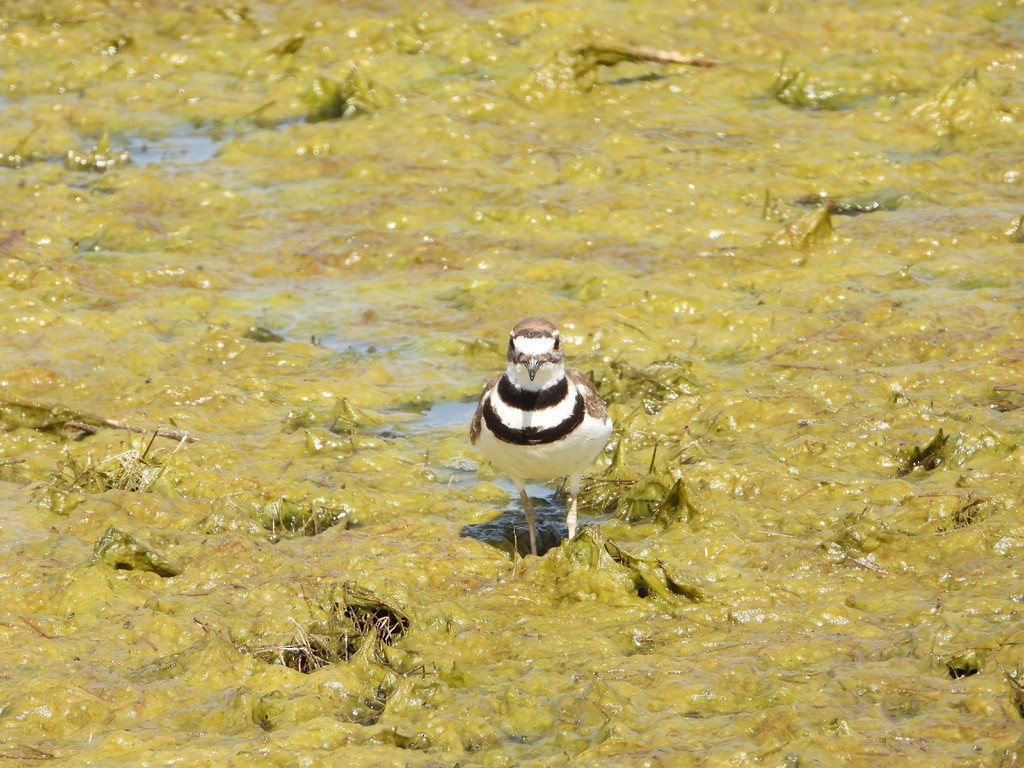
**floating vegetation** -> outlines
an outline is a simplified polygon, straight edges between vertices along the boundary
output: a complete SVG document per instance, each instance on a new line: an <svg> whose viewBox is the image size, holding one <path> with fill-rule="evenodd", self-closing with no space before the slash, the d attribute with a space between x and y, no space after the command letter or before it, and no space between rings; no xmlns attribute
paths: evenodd
<svg viewBox="0 0 1024 768"><path fill-rule="evenodd" d="M93 51L103 56L113 56L135 46L135 41L133 36L129 35L116 35L99 44L93 48Z"/></svg>
<svg viewBox="0 0 1024 768"><path fill-rule="evenodd" d="M316 77L302 97L307 106L306 120L311 123L335 119L348 118L381 110L394 104L397 98L394 92L365 75L358 67L353 66L346 78L340 82L323 76Z"/></svg>
<svg viewBox="0 0 1024 768"><path fill-rule="evenodd" d="M672 355L664 359L653 362L641 368L622 358L614 359L608 363L608 373L597 380L597 385L602 396L613 402L620 400L640 401L645 412L652 415L660 411L664 405L682 395L696 394L700 389L700 383L692 372L692 362Z"/></svg>
<svg viewBox="0 0 1024 768"><path fill-rule="evenodd" d="M268 54L268 58L280 58L293 55L301 49L305 41L305 35L301 32L297 32L270 50Z"/></svg>
<svg viewBox="0 0 1024 768"><path fill-rule="evenodd" d="M108 134L104 134L98 144L90 151L82 153L72 149L68 150L65 159L65 164L68 169L82 171L96 172L100 173L126 165L131 162L131 154L129 150L111 150Z"/></svg>
<svg viewBox="0 0 1024 768"><path fill-rule="evenodd" d="M0 459L0 481L14 482L18 476L18 472L25 463L25 459L15 458L10 459Z"/></svg>
<svg viewBox="0 0 1024 768"><path fill-rule="evenodd" d="M365 654L382 664L388 664L384 648L397 642L409 628L409 620L405 613L356 585L332 583L323 592L311 609L313 620L306 629L296 624L297 632L290 642L283 645L264 646L251 651L256 657L289 667L306 674L333 663L348 662L358 655Z"/></svg>
<svg viewBox="0 0 1024 768"><path fill-rule="evenodd" d="M985 498L977 498L970 496L954 509L951 518L952 528L957 529L965 527L974 523L984 511L987 503L989 500Z"/></svg>
<svg viewBox="0 0 1024 768"><path fill-rule="evenodd" d="M287 427L291 432L300 429L323 428L337 435L351 435L380 424L381 420L378 416L355 407L345 398L340 398L328 409L318 409L310 407L290 412L286 418Z"/></svg>
<svg viewBox="0 0 1024 768"><path fill-rule="evenodd" d="M275 690L252 700L251 720L265 731L270 732L294 724L297 720L301 722L319 716L363 726L374 726L384 711L389 691L368 685L371 689L358 695L349 692L345 695L332 692L344 701L343 705L332 695L331 700L318 696L305 696L300 693L287 693L281 690ZM391 730L382 732L391 737L395 731Z"/></svg>
<svg viewBox="0 0 1024 768"><path fill-rule="evenodd" d="M271 330L261 326L251 326L242 336L246 339L262 343L278 343L286 341L285 337Z"/></svg>
<svg viewBox="0 0 1024 768"><path fill-rule="evenodd" d="M707 596L703 587L695 583L686 583L671 573L661 561L637 557L625 551L609 538L604 541L604 548L616 563L631 573L639 597L644 598L655 596L669 601L674 597L682 597L692 602L702 602Z"/></svg>
<svg viewBox="0 0 1024 768"><path fill-rule="evenodd" d="M593 526L585 525L566 547L558 550L560 559L570 566L570 575L588 571L596 571L607 577L611 584L627 589L641 599L658 598L672 603L681 597L694 603L706 599L705 589L697 583L687 584L671 573L661 561L642 558L631 555L611 540L606 538Z"/></svg>
<svg viewBox="0 0 1024 768"><path fill-rule="evenodd" d="M316 498L306 501L298 502L283 498L262 506L258 514L258 521L263 528L278 537L314 536L340 524L345 527L349 519L350 511L347 507L330 506L323 498Z"/></svg>
<svg viewBox="0 0 1024 768"><path fill-rule="evenodd" d="M1016 710L1021 717L1024 718L1024 673L1022 673L1019 661L1017 667L1013 673L1009 672L1004 672L1006 678L1011 688L1011 700Z"/></svg>
<svg viewBox="0 0 1024 768"><path fill-rule="evenodd" d="M864 86L842 84L813 75L803 68L789 66L783 61L776 74L775 80L770 89L771 96L780 103L795 109L835 111L854 108L864 101L866 97L875 96L873 90Z"/></svg>
<svg viewBox="0 0 1024 768"><path fill-rule="evenodd" d="M318 427L304 429L306 450L310 453L315 454L330 451L338 455L349 453L354 453L357 449L351 436Z"/></svg>
<svg viewBox="0 0 1024 768"><path fill-rule="evenodd" d="M976 651L972 649L957 654L946 660L945 665L951 678L957 679L978 674L981 670L981 663Z"/></svg>
<svg viewBox="0 0 1024 768"><path fill-rule="evenodd" d="M836 564L849 563L861 568L885 574L885 569L876 562L876 552L893 541L896 536L877 516L866 511L846 517L843 529L833 538L821 544L826 559Z"/></svg>
<svg viewBox="0 0 1024 768"><path fill-rule="evenodd" d="M992 395L977 402L975 404L980 406L987 407L999 412L1010 412L1024 407L1024 388L1012 386L995 386L992 391Z"/></svg>
<svg viewBox="0 0 1024 768"><path fill-rule="evenodd" d="M1007 239L1014 243L1024 243L1024 214L1014 218L1003 232Z"/></svg>
<svg viewBox="0 0 1024 768"><path fill-rule="evenodd" d="M654 512L654 521L666 527L680 521L689 522L700 516L700 512L690 501L682 478L677 478L668 491L663 497Z"/></svg>
<svg viewBox="0 0 1024 768"><path fill-rule="evenodd" d="M900 76L894 72L865 66L857 59L840 58L831 60L830 66L842 65L841 76L835 77L800 66L792 65L784 58L780 63L768 92L772 99L795 110L822 111L844 111L868 106L883 100L891 102L904 95L906 88Z"/></svg>
<svg viewBox="0 0 1024 768"><path fill-rule="evenodd" d="M907 201L920 196L912 191L893 189L883 189L868 195L850 196L834 196L823 193L807 195L796 200L795 204L806 207L826 207L831 215L854 216L881 211L891 211L897 209Z"/></svg>
<svg viewBox="0 0 1024 768"><path fill-rule="evenodd" d="M613 510L614 516L627 522L653 522L666 527L676 523L692 521L701 514L689 499L682 478L673 477L666 463L657 464L657 447L653 454L646 474L642 475L628 467L623 456L623 442L621 438L616 445L610 466L601 476L590 480L581 490L580 497L588 507L601 511Z"/></svg>
<svg viewBox="0 0 1024 768"><path fill-rule="evenodd" d="M789 247L800 250L804 250L822 241L831 239L834 235L829 208L826 204L819 207L805 215L787 222L774 234L767 240L770 245Z"/></svg>
<svg viewBox="0 0 1024 768"><path fill-rule="evenodd" d="M634 486L640 480L641 474L628 465L625 457L624 438L621 434L616 441L609 466L600 476L589 478L580 489L579 503L597 512L605 512L617 509L624 492Z"/></svg>
<svg viewBox="0 0 1024 768"><path fill-rule="evenodd" d="M656 472L653 457L652 464L648 473L633 485L618 494L615 516L628 522L654 522L666 527L681 521L688 522L696 518L699 514L697 508L690 502L681 478L672 479L663 468Z"/></svg>
<svg viewBox="0 0 1024 768"><path fill-rule="evenodd" d="M571 46L561 50L518 85L519 94L528 101L541 99L558 93L581 94L589 91L598 83L598 72L601 67L610 67L625 62L645 62L702 67L720 66L723 62L688 56L676 52L607 44L591 44Z"/></svg>
<svg viewBox="0 0 1024 768"><path fill-rule="evenodd" d="M142 571L154 573L162 577L178 576L182 570L162 554L153 548L144 544L133 535L112 526L108 528L97 542L89 563L102 563L118 570Z"/></svg>
<svg viewBox="0 0 1024 768"><path fill-rule="evenodd" d="M840 109L848 105L848 96L844 88L834 83L813 78L803 68L791 68L783 64L778 71L770 92L774 99L787 106L803 109L834 110Z"/></svg>
<svg viewBox="0 0 1024 768"><path fill-rule="evenodd" d="M21 168L27 160L31 159L26 153L25 148L29 140L39 127L37 126L19 140L11 150L0 152L0 166L11 168Z"/></svg>
<svg viewBox="0 0 1024 768"><path fill-rule="evenodd" d="M1012 110L989 92L981 83L976 69L970 69L958 78L955 82L939 91L934 97L926 100L911 111L910 116L931 122L940 136L952 138L963 135L976 136L985 133L996 125L1013 122L1014 114Z"/></svg>
<svg viewBox="0 0 1024 768"><path fill-rule="evenodd" d="M83 462L69 451L65 451L65 457L50 484L50 491L57 494L82 493L99 493L110 490L120 490L132 492L149 492L162 476L171 459L184 442L180 442L167 458L157 457L156 452L150 453L156 437L155 433L142 450L131 448L95 462L90 454Z"/></svg>
<svg viewBox="0 0 1024 768"><path fill-rule="evenodd" d="M785 220L785 216L782 211L780 205L782 201L773 195L770 189L766 188L764 194L761 215L762 220L768 222L777 223Z"/></svg>
<svg viewBox="0 0 1024 768"><path fill-rule="evenodd" d="M913 447L897 471L897 477L903 477L920 467L926 471L934 470L945 461L947 454L946 447L950 437L940 428L934 437L926 445Z"/></svg>

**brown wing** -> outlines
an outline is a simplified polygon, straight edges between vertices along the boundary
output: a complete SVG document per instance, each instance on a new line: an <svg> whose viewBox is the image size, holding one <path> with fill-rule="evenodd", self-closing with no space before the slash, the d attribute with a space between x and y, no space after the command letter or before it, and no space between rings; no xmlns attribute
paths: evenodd
<svg viewBox="0 0 1024 768"><path fill-rule="evenodd" d="M476 444L480 434L483 409L484 402L491 391L497 384L501 377L500 375L490 380L484 387L477 407L472 418L470 428L470 437L472 445Z"/></svg>
<svg viewBox="0 0 1024 768"><path fill-rule="evenodd" d="M606 405L598 393L588 376L575 369L566 369L566 374L570 381L574 383L583 396L586 410L592 417L603 420L608 418L608 411Z"/></svg>

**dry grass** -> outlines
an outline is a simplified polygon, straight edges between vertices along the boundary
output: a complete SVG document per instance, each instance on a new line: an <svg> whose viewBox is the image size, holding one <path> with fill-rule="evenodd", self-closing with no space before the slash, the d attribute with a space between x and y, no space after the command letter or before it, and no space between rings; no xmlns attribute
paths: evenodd
<svg viewBox="0 0 1024 768"><path fill-rule="evenodd" d="M288 643L257 647L251 651L254 656L289 667L303 673L309 673L333 663L346 662L363 653L369 654L373 659L384 662L383 647L392 645L399 640L408 628L409 622L403 612L352 584L332 584L325 589L316 605L311 605L313 620L306 628L291 618L296 633Z"/></svg>
<svg viewBox="0 0 1024 768"><path fill-rule="evenodd" d="M123 490L135 492L149 492L162 475L173 457L185 442L183 437L167 458L157 456L152 449L157 435L155 431L143 450L134 448L94 461L91 454L82 462L69 451L65 451L65 458L51 482L52 490L65 493L77 491L95 493L110 490Z"/></svg>

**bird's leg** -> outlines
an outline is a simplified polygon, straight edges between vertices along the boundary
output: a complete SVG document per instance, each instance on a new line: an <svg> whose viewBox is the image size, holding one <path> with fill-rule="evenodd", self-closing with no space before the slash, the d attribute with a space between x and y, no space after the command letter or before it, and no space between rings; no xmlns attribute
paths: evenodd
<svg viewBox="0 0 1024 768"><path fill-rule="evenodd" d="M519 491L526 521L528 525L531 553L536 557L538 553L536 535L536 515L531 501L526 491L524 484L520 481L516 481Z"/></svg>
<svg viewBox="0 0 1024 768"><path fill-rule="evenodd" d="M569 507L567 515L568 538L572 539L575 535L577 524L577 499L581 482L581 474L575 474L569 477Z"/></svg>

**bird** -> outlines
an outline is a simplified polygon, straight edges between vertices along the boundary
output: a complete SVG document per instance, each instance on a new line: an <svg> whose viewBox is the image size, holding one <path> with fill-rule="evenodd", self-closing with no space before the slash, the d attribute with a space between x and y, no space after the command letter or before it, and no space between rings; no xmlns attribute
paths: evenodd
<svg viewBox="0 0 1024 768"><path fill-rule="evenodd" d="M530 552L537 556L536 515L525 488L525 480L544 481L566 477L569 495L567 526L570 540L575 536L577 521L577 500L583 472L590 466L607 444L612 431L612 424L607 407L587 375L566 366L562 340L556 326L543 317L526 317L510 331L505 372L491 379L484 387L470 424L470 440L494 466L510 477L519 492L529 532Z"/></svg>

